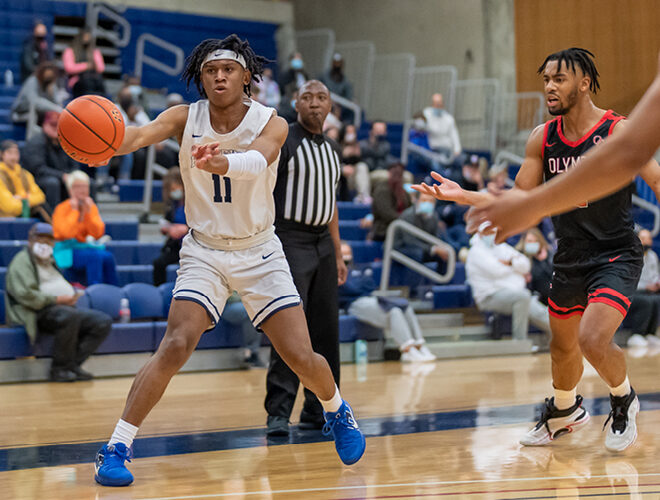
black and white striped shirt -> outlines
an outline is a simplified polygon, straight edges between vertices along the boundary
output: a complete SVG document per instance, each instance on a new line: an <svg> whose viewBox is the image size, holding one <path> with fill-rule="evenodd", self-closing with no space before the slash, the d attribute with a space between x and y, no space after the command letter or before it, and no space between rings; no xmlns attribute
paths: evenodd
<svg viewBox="0 0 660 500"><path fill-rule="evenodd" d="M340 165L339 146L333 141L322 135L312 134L296 122L290 125L287 139L282 148L278 170L278 176L274 192L276 212L276 220L290 221L310 226L325 226L330 222L334 214L336 191L340 175Z"/></svg>

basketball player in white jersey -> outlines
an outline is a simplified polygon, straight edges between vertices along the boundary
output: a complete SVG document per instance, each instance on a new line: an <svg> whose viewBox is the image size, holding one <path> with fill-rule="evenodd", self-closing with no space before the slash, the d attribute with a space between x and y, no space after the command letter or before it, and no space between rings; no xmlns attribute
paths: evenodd
<svg viewBox="0 0 660 500"><path fill-rule="evenodd" d="M166 110L152 122L142 127L127 127L124 140L117 154L122 155L175 136L181 145L179 160L186 193L186 218L191 230L184 240L180 255L180 265L165 335L156 353L137 374L129 393L124 411L109 442L97 453L95 480L105 486L126 486L134 480L124 463L131 458L131 445L141 423L161 397L171 378L189 358L203 333L217 323L226 300L234 289L238 292L255 326L264 330L279 353L305 386L317 395L323 406L326 419L324 433L334 435L337 452L344 463L351 464L360 460L365 448L365 440L347 403L342 400L325 358L313 352L302 306L280 243L274 232L274 201L272 193L275 184L279 154L287 134L288 125L275 111L249 98L251 80L259 78L266 59L255 55L247 42L232 34L223 40L209 39L199 44L188 57L183 76L187 83L194 82L204 99L190 105L181 105Z"/></svg>

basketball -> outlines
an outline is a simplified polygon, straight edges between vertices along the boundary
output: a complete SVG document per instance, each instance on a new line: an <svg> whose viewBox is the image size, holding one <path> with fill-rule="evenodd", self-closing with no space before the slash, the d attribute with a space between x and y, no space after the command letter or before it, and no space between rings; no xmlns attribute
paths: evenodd
<svg viewBox="0 0 660 500"><path fill-rule="evenodd" d="M125 128L123 116L115 104L103 97L96 95L86 95L77 98L70 102L61 114L58 123L58 137L63 150L73 159L82 163L103 163L113 156L122 143L124 136Z"/></svg>

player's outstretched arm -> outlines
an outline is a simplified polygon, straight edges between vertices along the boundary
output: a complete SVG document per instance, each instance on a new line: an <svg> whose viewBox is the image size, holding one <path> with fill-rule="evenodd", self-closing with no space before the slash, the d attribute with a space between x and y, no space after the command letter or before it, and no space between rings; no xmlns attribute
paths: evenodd
<svg viewBox="0 0 660 500"><path fill-rule="evenodd" d="M117 150L116 155L125 155L147 146L159 143L171 137L176 137L180 142L188 115L188 105L179 105L168 109L159 114L156 119L145 125L138 127L132 126L126 127L124 139L119 149Z"/></svg>
<svg viewBox="0 0 660 500"><path fill-rule="evenodd" d="M435 184L429 185L425 183L417 184L410 186L421 193L433 196L438 200L451 201L464 205L474 205L485 202L493 196L489 193L485 193L466 190L460 187L458 183L444 177L436 172L431 172L432 178L436 180L439 184Z"/></svg>
<svg viewBox="0 0 660 500"><path fill-rule="evenodd" d="M211 143L193 146L191 152L195 160L195 167L216 174L242 180L254 179L259 175L271 164L277 160L288 133L288 124L282 117L273 116L256 139L248 146L248 151L240 153L223 154L220 149L218 143Z"/></svg>

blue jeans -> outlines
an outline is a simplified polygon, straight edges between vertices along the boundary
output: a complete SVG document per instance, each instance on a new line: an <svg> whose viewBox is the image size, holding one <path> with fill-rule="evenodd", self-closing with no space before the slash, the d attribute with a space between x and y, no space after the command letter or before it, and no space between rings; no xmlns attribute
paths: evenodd
<svg viewBox="0 0 660 500"><path fill-rule="evenodd" d="M72 270L85 270L87 281L87 286L99 283L104 283L118 286L118 279L115 260L113 254L107 250L90 248L73 249L73 261Z"/></svg>

